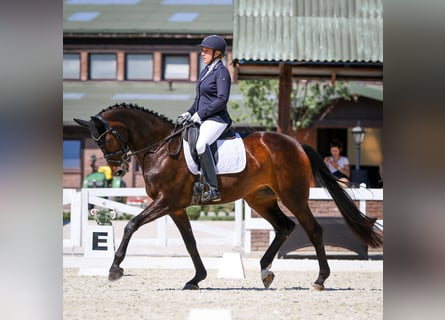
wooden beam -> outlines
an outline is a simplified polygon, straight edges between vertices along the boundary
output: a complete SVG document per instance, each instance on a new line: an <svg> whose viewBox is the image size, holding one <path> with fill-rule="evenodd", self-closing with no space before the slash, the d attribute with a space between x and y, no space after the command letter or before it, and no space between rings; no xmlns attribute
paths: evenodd
<svg viewBox="0 0 445 320"><path fill-rule="evenodd" d="M336 80L336 75L337 75L335 70L334 69L331 73L331 85L334 86L335 86Z"/></svg>
<svg viewBox="0 0 445 320"><path fill-rule="evenodd" d="M199 56L198 52L190 52L189 56L190 66L190 81L195 82L198 80L199 70L199 65L198 60L199 62Z"/></svg>
<svg viewBox="0 0 445 320"><path fill-rule="evenodd" d="M339 65L335 66L319 65L302 65L292 64L292 71L293 79L331 80L338 81L383 81L383 66L350 67ZM273 79L279 76L279 63L266 65L259 63L237 64L236 68L238 75L236 80L265 79Z"/></svg>
<svg viewBox="0 0 445 320"><path fill-rule="evenodd" d="M292 66L293 65L281 62L279 65L280 74L279 77L279 88L278 111L278 118L277 131L281 133L289 135L291 130L290 125L290 108L291 102L292 80Z"/></svg>
<svg viewBox="0 0 445 320"><path fill-rule="evenodd" d="M122 81L125 80L125 52L122 50L118 50L117 53L117 71L116 78L118 81Z"/></svg>

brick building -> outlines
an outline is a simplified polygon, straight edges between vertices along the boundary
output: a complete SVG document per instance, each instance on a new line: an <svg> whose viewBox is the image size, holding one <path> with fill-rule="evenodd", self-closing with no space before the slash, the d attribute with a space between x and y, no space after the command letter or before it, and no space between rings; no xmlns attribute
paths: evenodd
<svg viewBox="0 0 445 320"><path fill-rule="evenodd" d="M296 19L307 19L301 8L287 8L263 5L268 1L254 2L219 0L215 1L137 0L69 0L64 3L63 112L63 137L64 141L63 164L63 187L80 188L83 179L90 171L90 158L94 153L98 158L98 165L105 165L100 152L85 130L74 123L73 118L86 118L115 103L126 102L135 103L165 115L173 119L192 103L194 95L194 85L202 66L197 45L204 36L213 33L223 35L229 44L225 62L231 71L233 82L230 100L243 103L238 80L279 76L276 57L279 52L273 51L273 46L265 46L260 34L253 33L252 22L246 19L265 19L268 11L285 14L293 11ZM372 185L379 179L379 168L383 160L381 149L383 94L381 83L377 81L382 62L377 54L377 67L370 71L371 64L359 64L348 61L316 61L309 64L311 56L305 57L304 66L299 60L292 64L293 79L325 79L357 76L366 81L366 69L370 83L350 84L355 101L340 101L332 112L321 122L309 129L301 131L297 138L317 148L321 154L327 155L329 141L334 137L344 140L345 152L349 159L355 159L355 148L350 130L359 118L368 133L362 147L362 166L369 170ZM351 13L353 19L369 20L367 15L379 18L379 8L364 7ZM136 163L131 163L130 173L124 179L127 186L143 186ZM248 121L235 124L236 130L243 131L252 127ZM320 9L320 17L332 24L330 18L322 15L321 9L314 5L313 9L315 13ZM379 51L378 41L374 41L373 54ZM267 27L267 23L258 25L260 31ZM255 55L263 58L260 62L254 59ZM249 43L247 35L250 31L252 36ZM234 45L237 57L233 57ZM336 47L330 50L338 54ZM312 52L317 52L312 44ZM336 10L329 5L329 10ZM251 11L256 14L245 14ZM275 17L280 20L280 14ZM278 36L274 41L280 41ZM245 59L241 56L248 54Z"/></svg>

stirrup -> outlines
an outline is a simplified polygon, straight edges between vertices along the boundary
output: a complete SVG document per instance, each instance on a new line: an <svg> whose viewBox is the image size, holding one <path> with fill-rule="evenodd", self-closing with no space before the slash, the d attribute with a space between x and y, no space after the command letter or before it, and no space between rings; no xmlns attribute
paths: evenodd
<svg viewBox="0 0 445 320"><path fill-rule="evenodd" d="M202 202L217 201L221 201L220 194L217 188L210 186L209 185L208 191L203 191L201 199Z"/></svg>

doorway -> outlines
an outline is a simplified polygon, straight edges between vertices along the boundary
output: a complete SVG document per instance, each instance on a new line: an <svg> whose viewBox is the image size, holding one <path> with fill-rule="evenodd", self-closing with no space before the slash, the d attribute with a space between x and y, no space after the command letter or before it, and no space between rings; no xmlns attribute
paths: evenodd
<svg viewBox="0 0 445 320"><path fill-rule="evenodd" d="M334 128L336 129L328 128L320 128L317 132L317 149L321 156L325 157L330 155L330 143L334 140L338 140L343 145L343 149L341 155L347 157L348 151L347 149L348 145L347 141L348 133L347 129L343 128Z"/></svg>

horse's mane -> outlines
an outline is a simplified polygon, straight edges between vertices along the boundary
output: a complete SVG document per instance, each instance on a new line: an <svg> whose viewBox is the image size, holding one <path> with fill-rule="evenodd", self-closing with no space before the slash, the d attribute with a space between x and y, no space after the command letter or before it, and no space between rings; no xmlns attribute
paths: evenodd
<svg viewBox="0 0 445 320"><path fill-rule="evenodd" d="M124 102L119 104L117 103L108 107L108 108L103 109L100 113L106 112L106 111L114 109L123 108L137 110L145 112L156 116L160 118L165 121L173 124L173 122L170 118L166 117L166 116L154 111L146 109L145 108L133 103L124 103Z"/></svg>

